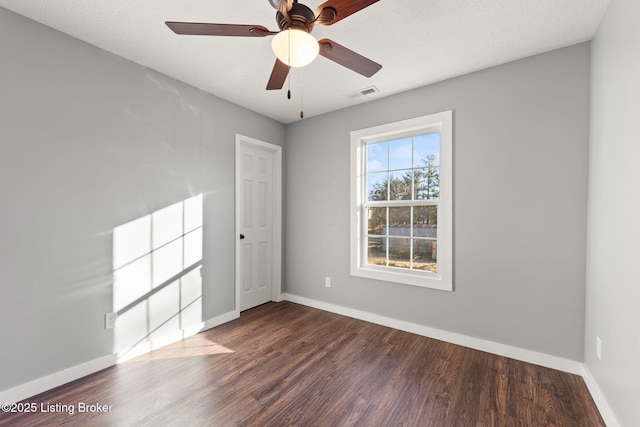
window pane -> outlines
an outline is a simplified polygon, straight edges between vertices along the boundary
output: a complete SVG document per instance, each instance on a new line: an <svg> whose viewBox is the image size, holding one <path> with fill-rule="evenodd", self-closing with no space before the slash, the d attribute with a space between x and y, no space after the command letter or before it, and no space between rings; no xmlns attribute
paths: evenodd
<svg viewBox="0 0 640 427"><path fill-rule="evenodd" d="M437 242L433 240L419 239L413 239L413 269L417 270L428 271L435 273L437 273Z"/></svg>
<svg viewBox="0 0 640 427"><path fill-rule="evenodd" d="M396 171L388 173L390 178L389 188L390 196L389 200L411 200L412 188L412 170L407 170Z"/></svg>
<svg viewBox="0 0 640 427"><path fill-rule="evenodd" d="M389 142L389 170L408 169L412 168L413 152L412 138L405 138L403 139L395 140Z"/></svg>
<svg viewBox="0 0 640 427"><path fill-rule="evenodd" d="M388 234L398 236L410 236L411 207L389 207L389 230Z"/></svg>
<svg viewBox="0 0 640 427"><path fill-rule="evenodd" d="M414 171L415 177L414 200L432 200L439 199L440 191L439 182L440 184L440 172L439 168L435 167L433 168L427 168L417 169Z"/></svg>
<svg viewBox="0 0 640 427"><path fill-rule="evenodd" d="M404 268L409 269L410 267L410 250L411 240L408 238L389 238L388 241L389 246L388 250L389 254L389 261L388 265L392 267Z"/></svg>
<svg viewBox="0 0 640 427"><path fill-rule="evenodd" d="M367 197L368 201L381 201L388 200L388 172L383 172L381 173L369 173L367 176Z"/></svg>
<svg viewBox="0 0 640 427"><path fill-rule="evenodd" d="M414 137L414 160L413 167L438 166L440 161L440 133L432 133Z"/></svg>
<svg viewBox="0 0 640 427"><path fill-rule="evenodd" d="M368 237L367 264L386 266L386 243L387 239L383 237Z"/></svg>
<svg viewBox="0 0 640 427"><path fill-rule="evenodd" d="M437 206L415 206L413 213L413 217L414 237L422 237L437 238Z"/></svg>
<svg viewBox="0 0 640 427"><path fill-rule="evenodd" d="M387 221L387 207L375 207L373 208L369 208L367 212L368 220L368 235L384 235L386 230L385 229Z"/></svg>
<svg viewBox="0 0 640 427"><path fill-rule="evenodd" d="M389 169L389 165L388 142L381 142L379 143L367 144L367 163L366 168L367 172L385 171Z"/></svg>

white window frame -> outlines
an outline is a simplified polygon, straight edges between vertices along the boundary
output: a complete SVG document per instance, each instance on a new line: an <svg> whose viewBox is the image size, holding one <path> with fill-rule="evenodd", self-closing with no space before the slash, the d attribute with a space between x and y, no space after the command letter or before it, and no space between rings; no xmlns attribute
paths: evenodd
<svg viewBox="0 0 640 427"><path fill-rule="evenodd" d="M449 291L453 290L452 192L452 154L453 132L452 128L453 112L451 110L359 130L351 131L351 239L351 248L350 259L351 275L361 277L423 287ZM367 144L427 133L434 132L441 132L440 151L440 191L438 207L437 273L371 265L366 263L366 230L367 224L364 213L367 194L366 189L366 148Z"/></svg>

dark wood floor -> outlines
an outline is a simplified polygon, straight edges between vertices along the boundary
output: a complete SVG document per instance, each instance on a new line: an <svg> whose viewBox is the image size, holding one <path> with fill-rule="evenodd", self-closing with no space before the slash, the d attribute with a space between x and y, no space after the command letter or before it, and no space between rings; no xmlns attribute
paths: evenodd
<svg viewBox="0 0 640 427"><path fill-rule="evenodd" d="M0 425L41 426L64 425L93 426L193 426L447 426L605 426L582 379L578 376L454 345L287 302L267 304L242 313L241 318L170 346L102 371L26 400L39 406L34 414L0 414ZM77 413L81 403L111 405L105 413ZM74 413L54 413L56 404L74 408ZM48 413L41 411L43 405L54 405Z"/></svg>

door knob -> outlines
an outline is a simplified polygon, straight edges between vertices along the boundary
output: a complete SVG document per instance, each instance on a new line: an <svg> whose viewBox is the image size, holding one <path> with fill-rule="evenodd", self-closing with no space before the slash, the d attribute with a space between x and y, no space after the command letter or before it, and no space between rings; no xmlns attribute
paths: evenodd
<svg viewBox="0 0 640 427"><path fill-rule="evenodd" d="M245 235L244 234L240 234L240 240L241 240L245 239Z"/></svg>

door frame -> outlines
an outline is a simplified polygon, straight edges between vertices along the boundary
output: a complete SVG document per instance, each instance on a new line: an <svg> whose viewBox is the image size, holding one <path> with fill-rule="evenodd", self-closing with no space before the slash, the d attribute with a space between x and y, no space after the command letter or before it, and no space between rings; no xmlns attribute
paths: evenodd
<svg viewBox="0 0 640 427"><path fill-rule="evenodd" d="M277 302L282 301L282 199L282 147L236 133L235 143L235 257L235 284L236 288L235 301L235 311L238 316L240 312L241 284L241 275L240 256L241 246L239 237L241 228L240 207L242 202L241 193L240 177L241 146L255 147L273 153L273 201L272 254L271 300Z"/></svg>

